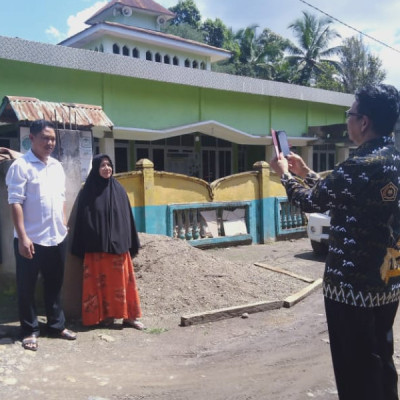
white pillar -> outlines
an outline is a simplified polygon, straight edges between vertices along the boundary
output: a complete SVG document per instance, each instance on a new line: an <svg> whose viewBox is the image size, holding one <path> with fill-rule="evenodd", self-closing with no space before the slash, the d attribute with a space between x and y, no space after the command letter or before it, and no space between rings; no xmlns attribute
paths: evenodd
<svg viewBox="0 0 400 400"><path fill-rule="evenodd" d="M300 148L300 155L308 166L312 169L313 169L313 146L305 146Z"/></svg>
<svg viewBox="0 0 400 400"><path fill-rule="evenodd" d="M272 159L276 156L275 152L274 147L273 145L266 145L265 148L265 161L269 163L271 160Z"/></svg>
<svg viewBox="0 0 400 400"><path fill-rule="evenodd" d="M100 138L99 141L99 145L100 153L102 153L106 154L110 157L112 161L114 166L115 166L115 148L114 139L112 138L108 138L104 137L106 138Z"/></svg>

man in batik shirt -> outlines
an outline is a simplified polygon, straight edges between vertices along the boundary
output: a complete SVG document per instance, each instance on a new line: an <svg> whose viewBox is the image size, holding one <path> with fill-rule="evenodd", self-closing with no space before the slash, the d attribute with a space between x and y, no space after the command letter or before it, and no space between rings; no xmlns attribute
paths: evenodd
<svg viewBox="0 0 400 400"><path fill-rule="evenodd" d="M399 190L400 155L394 146L393 133L394 126L399 116L399 93L393 86L387 85L366 86L356 92L354 102L346 114L348 136L358 147L348 159L335 167L331 174L322 179L305 164L301 157L293 153L286 158L281 155L270 162L271 166L280 176L290 201L305 212L330 212L331 222L329 241L329 251L326 262L323 285L323 290L333 364L340 400L398 400L397 385L397 373L393 361L393 325L400 295L399 257L398 244L400 231Z"/></svg>

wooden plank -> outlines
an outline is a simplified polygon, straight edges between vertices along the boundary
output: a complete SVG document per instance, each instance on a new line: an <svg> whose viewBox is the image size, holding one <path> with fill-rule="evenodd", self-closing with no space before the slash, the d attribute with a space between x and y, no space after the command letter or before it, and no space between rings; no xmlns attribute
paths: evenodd
<svg viewBox="0 0 400 400"><path fill-rule="evenodd" d="M191 325L212 322L219 320L241 316L244 313L248 313L248 314L276 309L281 308L284 302L280 301L271 301L269 302L263 302L253 303L245 305L221 309L213 310L206 312L189 315L181 317L181 326L189 326Z"/></svg>
<svg viewBox="0 0 400 400"><path fill-rule="evenodd" d="M323 279L319 278L305 288L295 294L292 295L283 300L283 307L288 308L289 308L296 304L314 291L322 286L322 280Z"/></svg>
<svg viewBox="0 0 400 400"><path fill-rule="evenodd" d="M308 283L313 283L314 281L314 279L306 277L304 277L293 272L282 269L278 267L274 267L266 264L260 263L256 262L258 263L254 263L254 265L264 268L269 270L287 275L301 280Z"/></svg>

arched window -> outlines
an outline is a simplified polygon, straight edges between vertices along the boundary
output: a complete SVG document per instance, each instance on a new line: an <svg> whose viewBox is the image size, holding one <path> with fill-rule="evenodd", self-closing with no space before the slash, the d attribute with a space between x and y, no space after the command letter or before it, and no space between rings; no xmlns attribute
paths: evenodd
<svg viewBox="0 0 400 400"><path fill-rule="evenodd" d="M195 69L199 68L198 67L198 63L195 59L192 63L192 67Z"/></svg>
<svg viewBox="0 0 400 400"><path fill-rule="evenodd" d="M97 45L94 50L96 52L98 52L99 51Z"/></svg>
<svg viewBox="0 0 400 400"><path fill-rule="evenodd" d="M173 65L178 66L179 66L179 60L177 56L174 56L173 59Z"/></svg>
<svg viewBox="0 0 400 400"><path fill-rule="evenodd" d="M155 62L156 62L160 63L162 59L160 53L156 53L155 56Z"/></svg>
<svg viewBox="0 0 400 400"><path fill-rule="evenodd" d="M202 70L206 70L206 64L203 60L203 62L201 62L200 67Z"/></svg>
<svg viewBox="0 0 400 400"><path fill-rule="evenodd" d="M135 47L132 51L132 56L135 58L139 58L140 56L139 50Z"/></svg>
<svg viewBox="0 0 400 400"><path fill-rule="evenodd" d="M146 54L146 60L151 61L153 60L153 57L151 51L147 51Z"/></svg>
<svg viewBox="0 0 400 400"><path fill-rule="evenodd" d="M118 44L113 44L113 53L116 54L120 54L120 48Z"/></svg>
<svg viewBox="0 0 400 400"><path fill-rule="evenodd" d="M100 44L99 52L100 50L100 52L104 52L104 48L102 44Z"/></svg>
<svg viewBox="0 0 400 400"><path fill-rule="evenodd" d="M125 56L129 56L130 50L129 52L129 48L125 45L126 46L123 46L122 50L122 54Z"/></svg>
<svg viewBox="0 0 400 400"><path fill-rule="evenodd" d="M170 64L170 59L169 55L165 55L164 58L164 63L166 64Z"/></svg>
<svg viewBox="0 0 400 400"><path fill-rule="evenodd" d="M190 67L191 65L190 61L191 60L187 59L185 61L185 65L184 63L185 67Z"/></svg>

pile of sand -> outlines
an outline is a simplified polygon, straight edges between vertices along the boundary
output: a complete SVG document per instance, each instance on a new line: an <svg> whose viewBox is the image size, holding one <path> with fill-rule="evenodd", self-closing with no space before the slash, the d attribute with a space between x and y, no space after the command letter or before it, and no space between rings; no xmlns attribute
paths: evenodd
<svg viewBox="0 0 400 400"><path fill-rule="evenodd" d="M253 263L235 263L202 250L191 246L186 241L165 236L140 233L141 249L138 256L133 260L142 306L144 317L176 315L177 316L264 301L270 301L281 300L305 287L305 282L255 266Z"/></svg>

